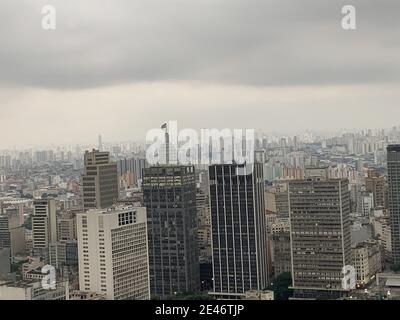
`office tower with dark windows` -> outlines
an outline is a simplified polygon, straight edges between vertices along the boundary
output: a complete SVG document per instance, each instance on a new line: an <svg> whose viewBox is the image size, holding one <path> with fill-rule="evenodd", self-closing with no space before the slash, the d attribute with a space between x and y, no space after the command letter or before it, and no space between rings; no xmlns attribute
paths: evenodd
<svg viewBox="0 0 400 320"><path fill-rule="evenodd" d="M151 293L153 297L167 298L179 293L196 292L200 290L199 257L197 238L196 191L194 166L166 165L164 166L156 166L144 169L143 174L143 191L144 205L147 209L148 222L150 273Z"/></svg>
<svg viewBox="0 0 400 320"><path fill-rule="evenodd" d="M217 298L232 299L238 299L244 296L247 291L266 289L268 282L267 234L265 216L264 188L263 169L262 164L256 163L251 171L248 166L232 164L213 165L209 167L210 200L211 210L212 252L214 287L212 294Z"/></svg>
<svg viewBox="0 0 400 320"><path fill-rule="evenodd" d="M57 242L56 202L55 199L36 199L33 203L34 209L32 219L32 226L33 248L34 255L43 257L47 262L49 258L49 251L50 245Z"/></svg>
<svg viewBox="0 0 400 320"><path fill-rule="evenodd" d="M288 186L291 248L292 264L292 285L296 298L336 298L344 296L349 292L343 287L342 281L344 276L342 273L344 266L351 264L350 204L350 197L347 179L328 179L327 168L307 168L305 179L290 181Z"/></svg>
<svg viewBox="0 0 400 320"><path fill-rule="evenodd" d="M93 150L90 152L86 150L84 157L84 172L82 176L84 210L87 210L93 208L107 208L114 204L118 198L118 188L117 167L116 163L112 163L110 160L110 156L109 152L101 152L97 150Z"/></svg>
<svg viewBox="0 0 400 320"><path fill-rule="evenodd" d="M397 145L389 145L387 148L387 159L388 181L388 207L390 215L391 231L392 259L393 264L400 264L400 144Z"/></svg>

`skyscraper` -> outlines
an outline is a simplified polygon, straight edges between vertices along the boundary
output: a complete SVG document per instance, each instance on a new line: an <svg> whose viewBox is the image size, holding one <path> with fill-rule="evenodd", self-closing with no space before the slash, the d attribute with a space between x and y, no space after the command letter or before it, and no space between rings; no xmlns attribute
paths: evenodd
<svg viewBox="0 0 400 320"><path fill-rule="evenodd" d="M84 210L87 210L91 208L107 208L114 204L118 198L118 188L117 167L116 163L110 162L110 156L109 152L101 152L97 150L93 150L90 152L86 150L84 157L84 172L82 176Z"/></svg>
<svg viewBox="0 0 400 320"><path fill-rule="evenodd" d="M255 163L253 171L241 176L237 174L237 168L247 169L244 165L230 164L213 165L209 167L212 238L212 247L214 286L212 294L219 298L230 298L235 299L245 296L245 291L256 290L262 290L267 287L268 281L267 234L265 216L263 168L261 163Z"/></svg>
<svg viewBox="0 0 400 320"><path fill-rule="evenodd" d="M387 148L387 159L388 181L388 206L390 215L391 229L392 259L394 264L400 264L400 145L389 145Z"/></svg>
<svg viewBox="0 0 400 320"><path fill-rule="evenodd" d="M149 167L145 158L137 157L136 157L134 158L126 159L128 158L118 160L117 163L118 178L120 179L124 177L126 175L131 175L132 180L135 186L140 186L142 179L143 168Z"/></svg>
<svg viewBox="0 0 400 320"><path fill-rule="evenodd" d="M25 248L26 250L25 241L25 229L20 222L20 218L18 208L11 208L3 209L2 213L0 207L0 248L9 248L12 256L19 254L25 254Z"/></svg>
<svg viewBox="0 0 400 320"><path fill-rule="evenodd" d="M37 199L33 202L34 208L32 219L33 248L34 256L41 256L46 259L50 258L49 257L49 250L50 244L57 242L57 232L56 209L56 204L55 199Z"/></svg>
<svg viewBox="0 0 400 320"><path fill-rule="evenodd" d="M114 206L107 209L92 209L84 213L77 215L79 270L79 285L81 291L89 291L104 294L108 300L146 300L150 298L149 285L148 250L146 209L141 207L125 206Z"/></svg>
<svg viewBox="0 0 400 320"><path fill-rule="evenodd" d="M142 186L143 190L144 204L147 208L148 218L149 246L151 292L154 297L166 298L177 293L192 292L198 291L200 287L199 260L197 237L196 204L196 188L194 166L187 166L172 165L168 166L156 166L144 169Z"/></svg>
<svg viewBox="0 0 400 320"><path fill-rule="evenodd" d="M103 149L102 137L100 134L98 137L98 149L100 152L104 150Z"/></svg>
<svg viewBox="0 0 400 320"><path fill-rule="evenodd" d="M365 178L366 191L373 194L374 205L375 207L384 208L386 207L386 193L385 178L377 173L376 173L369 171L368 173L368 177Z"/></svg>
<svg viewBox="0 0 400 320"><path fill-rule="evenodd" d="M343 267L350 264L351 260L350 215L350 198L347 179L328 179L327 172L324 168L306 170L306 178L302 180L294 180L289 182L289 208L291 243L292 269L292 286L295 290L295 297L304 298L313 298L317 297L334 298L339 297L346 293L342 285L343 274L342 273Z"/></svg>

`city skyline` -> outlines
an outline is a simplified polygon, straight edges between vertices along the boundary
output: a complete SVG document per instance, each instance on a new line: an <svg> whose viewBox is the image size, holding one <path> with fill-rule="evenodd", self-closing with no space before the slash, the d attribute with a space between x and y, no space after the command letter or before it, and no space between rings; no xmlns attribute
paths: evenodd
<svg viewBox="0 0 400 320"><path fill-rule="evenodd" d="M309 128L307 129L295 131L265 131L261 129L256 129L255 133L258 138L263 137L267 137L271 139L271 141L278 141L282 138L291 138L296 136L298 137L309 138L310 136L319 141L329 138L338 137L347 134L361 135L362 134L366 135L369 131L373 135L379 134L382 130L386 133L394 128L400 128L400 125L396 125L389 127L377 127L355 128L351 129L347 128L341 128L330 130L314 130ZM84 150L91 150L99 147L98 135L94 135L90 138L90 142L83 142L67 143L63 144L54 142L45 144L39 144L15 145L12 147L0 147L0 153L15 150L33 150L65 148L75 148L78 146ZM104 139L104 136L100 134L103 140L102 145L108 148L111 146L121 144L134 144L138 146L146 147L145 134L143 137L136 139L135 138L129 139L130 138L112 140ZM178 130L184 129L188 128L179 124ZM222 127L212 129L222 130L227 127ZM155 129L159 128L156 126L147 129ZM202 128L197 129L199 130L193 129L197 132L200 132Z"/></svg>

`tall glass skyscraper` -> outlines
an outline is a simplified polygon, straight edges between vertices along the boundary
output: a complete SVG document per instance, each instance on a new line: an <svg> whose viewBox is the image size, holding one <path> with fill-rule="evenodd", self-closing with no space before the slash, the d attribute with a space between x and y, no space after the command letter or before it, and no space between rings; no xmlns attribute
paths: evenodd
<svg viewBox="0 0 400 320"><path fill-rule="evenodd" d="M388 206L390 215L391 229L392 257L394 264L400 264L400 144L397 145L389 145L387 148L387 159L388 181Z"/></svg>
<svg viewBox="0 0 400 320"><path fill-rule="evenodd" d="M265 212L263 166L259 163L255 163L252 171L238 173L238 169L246 170L246 165L230 164L222 164L209 166L209 173L212 234L212 246L214 289L212 293L216 298L238 299L245 295L246 291L266 289L268 282L268 267Z"/></svg>
<svg viewBox="0 0 400 320"><path fill-rule="evenodd" d="M148 221L150 273L151 293L153 297L167 298L179 293L196 292L200 290L199 255L197 236L196 189L194 166L172 165L162 165L143 169L143 181L142 185L143 191L144 205L147 209Z"/></svg>

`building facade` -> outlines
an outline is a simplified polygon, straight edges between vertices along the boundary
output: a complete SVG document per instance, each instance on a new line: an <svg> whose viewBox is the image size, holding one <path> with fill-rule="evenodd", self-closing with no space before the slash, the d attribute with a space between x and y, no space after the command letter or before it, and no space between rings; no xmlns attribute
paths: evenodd
<svg viewBox="0 0 400 320"><path fill-rule="evenodd" d="M124 207L115 206L107 209L92 209L83 214L77 214L79 270L79 286L81 291L87 291L105 295L108 300L146 300L150 298L149 284L148 249L146 208L128 206Z"/></svg>
<svg viewBox="0 0 400 320"><path fill-rule="evenodd" d="M267 232L265 220L264 184L262 164L255 163L252 171L243 165L232 164L214 165L209 167L211 215L212 245L214 287L212 294L218 298L241 299L247 291L265 289L268 283ZM238 168L244 170L244 174L238 174Z"/></svg>
<svg viewBox="0 0 400 320"><path fill-rule="evenodd" d="M35 199L33 204L34 208L32 219L32 227L33 247L34 255L43 257L44 259L48 261L49 255L49 247L51 243L57 242L57 227L56 204L55 199Z"/></svg>
<svg viewBox="0 0 400 320"><path fill-rule="evenodd" d="M149 246L151 291L153 297L167 298L178 293L195 292L200 291L199 258L196 205L196 187L194 166L166 165L167 166L156 166L144 169L143 174L143 196L148 215Z"/></svg>
<svg viewBox="0 0 400 320"><path fill-rule="evenodd" d="M391 238L392 260L394 264L400 264L400 145L389 145L387 148L387 159L388 181L388 207L390 216L391 232Z"/></svg>
<svg viewBox="0 0 400 320"><path fill-rule="evenodd" d="M377 273L382 271L382 266L381 251L379 247L376 243L368 242L364 242L356 245L352 250L352 255L353 265L356 270L357 276L357 285L362 287L370 283L373 278Z"/></svg>
<svg viewBox="0 0 400 320"><path fill-rule="evenodd" d="M84 172L82 176L83 199L84 205L84 210L95 208L101 209L102 208L106 208L112 206L118 199L118 188L117 165L111 162L109 152L101 152L97 150L93 150L90 152L86 150L84 157Z"/></svg>
<svg viewBox="0 0 400 320"><path fill-rule="evenodd" d="M292 266L292 286L295 290L295 297L304 298L313 298L317 297L334 298L347 294L342 285L343 276L342 271L345 266L351 263L350 201L347 179L328 179L326 173L318 167L317 171L311 170L310 174L306 173L306 179L289 181L289 204L290 226Z"/></svg>

